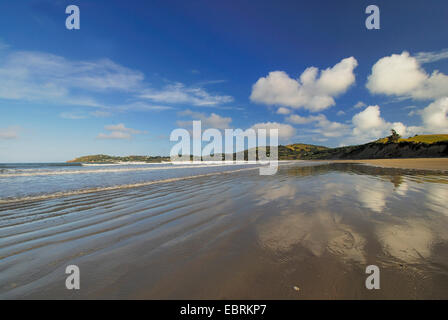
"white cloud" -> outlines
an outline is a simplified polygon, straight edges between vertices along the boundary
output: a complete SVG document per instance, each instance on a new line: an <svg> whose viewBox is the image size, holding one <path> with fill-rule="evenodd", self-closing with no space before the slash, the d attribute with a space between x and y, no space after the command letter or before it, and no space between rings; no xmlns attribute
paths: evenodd
<svg viewBox="0 0 448 320"><path fill-rule="evenodd" d="M129 139L132 137L130 133L117 131L113 131L111 132L106 134L104 133L100 133L97 138L102 139Z"/></svg>
<svg viewBox="0 0 448 320"><path fill-rule="evenodd" d="M232 122L232 118L228 117L223 117L215 113L211 113L210 115L203 113L198 112L194 112L190 110L185 110L185 111L177 113L181 116L186 116L190 117L194 120L200 120L203 128L207 128L226 129L230 128L230 123ZM192 127L192 121L178 121L177 124L181 127Z"/></svg>
<svg viewBox="0 0 448 320"><path fill-rule="evenodd" d="M412 110L413 114L422 116L422 125L418 126L407 126L401 122L390 122L384 119L381 115L381 111L378 105L365 107L366 108L353 116L350 123L343 123L330 121L322 113L315 116L308 116L290 115L285 119L289 122L298 125L313 124L313 129L304 129L304 131L310 131L316 135L310 137L315 140L324 139L340 138L341 145L366 143L381 138L391 135L390 130L393 129L399 134L404 137L412 136L416 134L443 133L448 133L448 96L430 104L425 108L421 110ZM410 106L405 109L411 109Z"/></svg>
<svg viewBox="0 0 448 320"><path fill-rule="evenodd" d="M434 133L448 133L448 97L445 97L434 102L425 108L420 112L426 131Z"/></svg>
<svg viewBox="0 0 448 320"><path fill-rule="evenodd" d="M259 123L255 124L250 128L255 130L262 129L266 129L268 135L270 129L278 129L278 135L279 139L288 139L295 135L295 128L288 124L284 124L275 122L267 122L263 123Z"/></svg>
<svg viewBox="0 0 448 320"><path fill-rule="evenodd" d="M290 113L292 111L289 109L284 107L280 107L279 109L278 107L277 114L280 114L285 115Z"/></svg>
<svg viewBox="0 0 448 320"><path fill-rule="evenodd" d="M187 87L181 83L176 83L167 86L160 90L152 89L148 89L138 96L141 98L148 99L157 102L179 104L190 104L196 106L216 106L234 101L233 97L225 95L212 95L200 87Z"/></svg>
<svg viewBox="0 0 448 320"><path fill-rule="evenodd" d="M426 73L421 69L417 60L410 56L408 52L404 52L400 55L396 54L379 59L372 68L372 74L368 77L367 88L373 93L382 93L390 95L399 95L408 94L419 86L426 80Z"/></svg>
<svg viewBox="0 0 448 320"><path fill-rule="evenodd" d="M415 57L411 57L407 51L400 54L394 54L390 56L381 58L372 68L372 72L369 76L366 86L371 93L411 97L414 99L436 99L448 95L448 76L436 70L430 75L423 70L419 62Z"/></svg>
<svg viewBox="0 0 448 320"><path fill-rule="evenodd" d="M250 99L254 102L270 105L280 105L285 107L298 108L304 108L314 112L321 111L335 104L334 98L343 93L355 82L355 76L353 72L358 63L355 58L351 57L343 60L331 68L320 71L315 67L308 68L301 74L300 79L295 79L291 78L283 71L275 71L271 72L265 77L261 77L253 86Z"/></svg>
<svg viewBox="0 0 448 320"><path fill-rule="evenodd" d="M0 98L18 100L58 103L98 107L102 105L90 97L73 93L77 90L94 91L116 90L125 91L134 90L142 85L143 73L119 65L108 59L104 59L93 61L79 61L69 60L56 55L39 52L13 51L8 53L6 57L0 65Z"/></svg>
<svg viewBox="0 0 448 320"><path fill-rule="evenodd" d="M426 63L430 63L435 62L441 60L448 59L448 49L443 49L439 51L427 52L420 52L415 55L415 57L419 63L423 64Z"/></svg>
<svg viewBox="0 0 448 320"><path fill-rule="evenodd" d="M352 120L353 128L353 136L351 139L352 141L361 142L366 142L387 136L390 134L390 130L393 129L399 134L403 136L407 133L407 128L404 124L400 122L396 122L392 123L385 121L381 116L380 111L380 107L377 105L373 106L369 106L362 111L353 116Z"/></svg>
<svg viewBox="0 0 448 320"><path fill-rule="evenodd" d="M97 138L102 139L129 139L135 134L145 134L148 132L146 131L142 131L130 128L127 128L124 124L120 123L120 124L113 125L109 125L105 126L105 130L110 131L109 133L100 133L97 137Z"/></svg>
<svg viewBox="0 0 448 320"><path fill-rule="evenodd" d="M340 137L346 135L349 129L349 126L345 124L338 122L329 121L326 117L324 117L318 121L317 125L317 129L315 129L315 133L319 133L325 137L330 138Z"/></svg>
<svg viewBox="0 0 448 320"><path fill-rule="evenodd" d="M87 116L85 114L76 112L61 112L59 116L64 119L77 120L81 119L85 119Z"/></svg>
<svg viewBox="0 0 448 320"><path fill-rule="evenodd" d="M380 118L380 110L379 106L369 106L364 110L357 114L353 116L352 120L356 130L364 131L367 130L382 127L385 123L384 119Z"/></svg>
<svg viewBox="0 0 448 320"><path fill-rule="evenodd" d="M341 110L337 112L337 116L340 116L345 115L345 112L342 110Z"/></svg>
<svg viewBox="0 0 448 320"><path fill-rule="evenodd" d="M287 121L294 124L307 124L312 122L322 120L320 119L325 118L325 116L321 115L316 116L312 116L304 117L299 115L293 114L286 118Z"/></svg>
<svg viewBox="0 0 448 320"><path fill-rule="evenodd" d="M448 96L448 76L436 70L429 76L427 78L415 91L411 93L411 96L416 99L436 99Z"/></svg>
<svg viewBox="0 0 448 320"><path fill-rule="evenodd" d="M113 114L111 112L99 110L97 110L92 112L78 111L63 112L59 114L60 117L64 119L76 120L85 119L91 117L102 118L109 117Z"/></svg>
<svg viewBox="0 0 448 320"><path fill-rule="evenodd" d="M146 103L144 102L138 101L136 102L135 102L115 107L113 108L122 111L159 111L170 110L174 109L174 107L163 105L155 105Z"/></svg>
<svg viewBox="0 0 448 320"><path fill-rule="evenodd" d="M356 109L357 109L365 107L366 105L364 102L360 101L359 101L352 107Z"/></svg>
<svg viewBox="0 0 448 320"><path fill-rule="evenodd" d="M96 111L90 112L90 116L91 115L95 117L101 118L105 117L109 117L113 114L109 113L111 112L98 110Z"/></svg>
<svg viewBox="0 0 448 320"><path fill-rule="evenodd" d="M148 100L137 101L126 105L121 104L110 105L107 101L110 97L111 92L119 94L128 100L133 100L137 97L154 101L174 104L181 103L199 106L216 106L233 101L233 97L224 95L214 95L208 92L200 86L188 87L181 83L169 85L160 90L152 88L144 81L144 73L120 65L108 59L103 59L88 61L67 59L61 56L42 52L20 51L9 50L5 48L5 56L0 63L0 99L5 99L62 105L69 105L97 107L111 111L127 111L131 110L144 111L160 111L174 108L170 106L161 104L152 105L144 102ZM218 83L223 81L213 81Z"/></svg>
<svg viewBox="0 0 448 320"><path fill-rule="evenodd" d="M327 138L331 138L338 137L345 135L349 129L349 126L345 124L328 120L325 115L321 114L315 116L311 116L305 117L293 114L285 119L289 122L295 124L303 125L304 124L315 123L315 126L312 130L313 133L318 134Z"/></svg>
<svg viewBox="0 0 448 320"><path fill-rule="evenodd" d="M20 128L15 126L14 127L0 128L0 139L14 139L18 138L18 135Z"/></svg>
<svg viewBox="0 0 448 320"><path fill-rule="evenodd" d="M115 125L109 125L105 126L105 129L109 131L115 131L126 132L132 134L137 134L146 133L143 131L137 130L130 128L124 127L126 126L122 123Z"/></svg>
<svg viewBox="0 0 448 320"><path fill-rule="evenodd" d="M408 116L411 116L409 117L420 114L421 110L411 110L410 112L409 110Z"/></svg>

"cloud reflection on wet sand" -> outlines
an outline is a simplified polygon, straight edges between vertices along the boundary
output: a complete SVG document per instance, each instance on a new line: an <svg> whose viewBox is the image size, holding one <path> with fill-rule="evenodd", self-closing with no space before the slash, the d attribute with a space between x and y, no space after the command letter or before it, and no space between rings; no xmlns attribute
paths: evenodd
<svg viewBox="0 0 448 320"><path fill-rule="evenodd" d="M126 190L119 190L66 197L44 201L0 205L0 297L56 298L73 297L63 287L65 265L74 263L80 266L85 288L77 296L84 298L272 298L447 298L448 288L448 176L432 173L344 164L306 166L299 164L282 168L276 176L261 176L251 171L175 182ZM382 289L373 293L365 289L365 267L369 264L378 264L382 273ZM300 287L299 292L293 290L294 285Z"/></svg>

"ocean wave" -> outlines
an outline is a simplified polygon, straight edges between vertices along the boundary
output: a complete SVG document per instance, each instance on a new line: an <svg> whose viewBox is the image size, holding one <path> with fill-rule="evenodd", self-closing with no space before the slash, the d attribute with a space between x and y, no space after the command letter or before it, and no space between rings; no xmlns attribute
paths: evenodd
<svg viewBox="0 0 448 320"><path fill-rule="evenodd" d="M228 174L244 171L250 170L259 169L259 167L249 167L251 168L246 168L216 172L195 175L180 177L157 180L142 182L138 183L118 185L103 187L99 187L76 190L58 192L49 194L35 195L22 197L12 198L8 198L0 199L0 204L5 204L17 202L30 201L36 201L69 196L74 195L78 195L98 192L107 191L117 190L122 189L128 189L147 186L155 184L166 183L197 178Z"/></svg>
<svg viewBox="0 0 448 320"><path fill-rule="evenodd" d="M30 169L35 168L56 167L73 167L82 166L82 163L69 163L64 162L60 163L0 163L0 169L24 169L28 168Z"/></svg>
<svg viewBox="0 0 448 320"><path fill-rule="evenodd" d="M140 165L157 165L161 163L156 163L138 162L117 162L115 163L81 163L82 166L87 167L107 166L121 166Z"/></svg>
<svg viewBox="0 0 448 320"><path fill-rule="evenodd" d="M11 171L7 173L0 173L0 178L22 177L39 176L63 175L84 174L109 173L131 172L146 171L166 170L177 169L197 168L212 167L223 166L242 165L246 164L249 165L253 165L253 163L243 163L237 162L232 164L230 163L218 163L200 164L196 163L188 164L183 163L183 164L178 163L174 165L165 166L157 167L145 167L119 168L97 169L72 170L68 170L52 171L42 169L30 171L21 170L17 170Z"/></svg>

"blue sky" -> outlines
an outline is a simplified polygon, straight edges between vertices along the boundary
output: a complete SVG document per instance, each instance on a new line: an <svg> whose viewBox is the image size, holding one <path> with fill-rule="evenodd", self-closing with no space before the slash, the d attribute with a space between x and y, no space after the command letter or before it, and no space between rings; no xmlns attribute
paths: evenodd
<svg viewBox="0 0 448 320"><path fill-rule="evenodd" d="M279 128L281 143L300 142L332 146L366 142L385 135L393 126L405 136L424 133L448 132L448 47L446 27L447 1L374 1L380 10L380 30L367 30L365 8L374 2L360 0L322 1L174 1L30 0L26 1L2 1L0 5L0 162L64 161L82 155L102 153L114 155L168 155L171 147L168 136L172 130L199 118L205 127L226 128ZM71 4L79 6L81 14L81 30L67 30L65 8Z"/></svg>

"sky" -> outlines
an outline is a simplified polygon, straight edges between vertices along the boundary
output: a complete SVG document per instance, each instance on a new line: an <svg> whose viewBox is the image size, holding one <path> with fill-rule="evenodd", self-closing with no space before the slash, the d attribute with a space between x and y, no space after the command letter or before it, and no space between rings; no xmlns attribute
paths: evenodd
<svg viewBox="0 0 448 320"><path fill-rule="evenodd" d="M373 1L353 0L321 1L182 0L178 1L108 0L39 0L17 1L8 0L0 2L0 162L42 162L63 161L90 154L129 155L168 155L173 144L168 138L175 128L190 128L192 120L201 120L203 128L229 129L278 128L280 144L307 143L334 147L367 142L388 135L392 127L404 137L428 133L448 133L448 35L447 31L448 2L415 0ZM376 4L380 11L380 29L366 29L366 6ZM65 22L68 15L65 11L70 4L80 8L80 29L67 30Z"/></svg>

